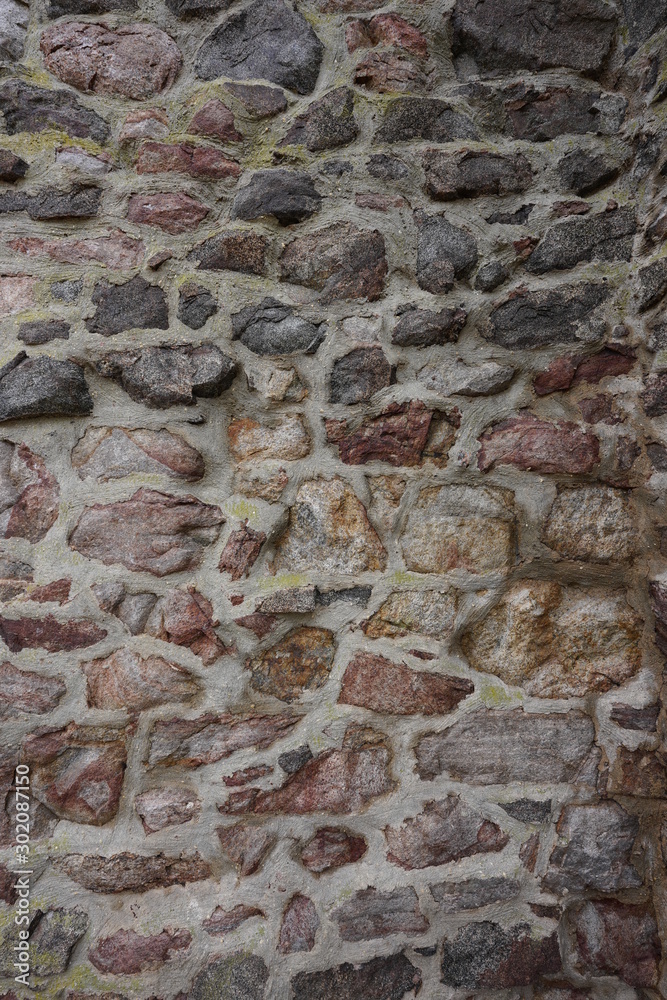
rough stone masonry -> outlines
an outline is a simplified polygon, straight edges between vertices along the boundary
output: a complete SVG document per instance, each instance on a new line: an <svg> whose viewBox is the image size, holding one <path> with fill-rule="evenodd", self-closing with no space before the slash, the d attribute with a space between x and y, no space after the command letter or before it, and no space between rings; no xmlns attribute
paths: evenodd
<svg viewBox="0 0 667 1000"><path fill-rule="evenodd" d="M667 997L667 700L667 13L660 0L252 0L0 0L0 1000L506 1000L659 1000ZM15 981L15 766L31 770L30 989Z"/></svg>

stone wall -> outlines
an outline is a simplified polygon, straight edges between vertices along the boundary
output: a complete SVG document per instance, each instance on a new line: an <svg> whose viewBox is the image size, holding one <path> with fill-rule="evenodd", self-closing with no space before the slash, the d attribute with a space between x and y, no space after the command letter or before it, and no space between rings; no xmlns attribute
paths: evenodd
<svg viewBox="0 0 667 1000"><path fill-rule="evenodd" d="M375 0L53 0L0 2L0 316L0 638L3 810L0 816L0 988L4 1000L29 997L69 1000L402 1000L656 1000L667 995L661 943L667 933L667 772L661 653L667 653L666 491L667 481L667 258L665 254L667 7L638 0ZM16 882L14 775L19 762L31 770L31 992L14 982Z"/></svg>

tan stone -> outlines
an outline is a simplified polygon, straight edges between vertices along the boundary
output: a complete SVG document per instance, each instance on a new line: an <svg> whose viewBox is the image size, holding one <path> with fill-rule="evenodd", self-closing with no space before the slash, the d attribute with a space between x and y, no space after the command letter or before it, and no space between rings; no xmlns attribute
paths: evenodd
<svg viewBox="0 0 667 1000"><path fill-rule="evenodd" d="M575 487L560 490L550 510L542 535L544 543L567 559L603 562L627 559L635 553L639 539L638 528L633 518L630 500L627 491L600 486Z"/></svg>
<svg viewBox="0 0 667 1000"><path fill-rule="evenodd" d="M258 461L264 459L295 460L305 457L310 451L310 439L301 417L297 415L286 415L273 427L248 418L233 420L229 426L229 440L232 454L237 461Z"/></svg>
<svg viewBox="0 0 667 1000"><path fill-rule="evenodd" d="M475 669L494 674L508 684L522 687L531 695L550 698L581 697L590 692L603 692L627 680L639 669L641 654L639 643L641 620L628 605L623 592L560 586L556 583L535 580L517 582L482 621L469 627L461 641L464 652Z"/></svg>
<svg viewBox="0 0 667 1000"><path fill-rule="evenodd" d="M363 631L368 638L401 637L411 632L415 632L441 639L450 635L453 629L457 606L457 598L454 591L442 592L428 590L396 592L390 594L375 614L362 624Z"/></svg>
<svg viewBox="0 0 667 1000"><path fill-rule="evenodd" d="M443 573L455 569L464 569L472 573L506 572L514 561L514 527L509 493L500 490L462 486L435 486L422 489L416 502L409 511L401 539L404 560L408 569L424 573Z"/></svg>

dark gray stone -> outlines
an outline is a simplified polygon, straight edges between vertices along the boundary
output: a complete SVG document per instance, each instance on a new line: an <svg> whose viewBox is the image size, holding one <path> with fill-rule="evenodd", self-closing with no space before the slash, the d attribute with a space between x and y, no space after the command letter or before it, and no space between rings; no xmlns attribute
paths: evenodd
<svg viewBox="0 0 667 1000"><path fill-rule="evenodd" d="M582 262L599 262L631 259L633 246L633 238L638 226L634 209L627 207L590 217L575 217L548 229L544 237L525 263L526 269L532 273L542 274L548 271L569 269Z"/></svg>
<svg viewBox="0 0 667 1000"><path fill-rule="evenodd" d="M238 339L250 350L259 355L273 355L286 354L294 352L315 353L324 339L326 329L323 324L314 324L296 315L292 307L284 305L275 299L268 297L256 306L248 306L232 316L232 330L234 339Z"/></svg>
<svg viewBox="0 0 667 1000"><path fill-rule="evenodd" d="M430 886L431 893L441 912L446 913L456 913L462 910L475 909L493 903L515 898L521 890L521 884L518 880L501 877L490 877L488 878L473 878L460 882L444 882Z"/></svg>
<svg viewBox="0 0 667 1000"><path fill-rule="evenodd" d="M302 94L312 93L317 82L324 47L305 18L280 0L257 0L239 12L231 15L209 35L199 50L196 61L196 74L200 79L210 80L224 75L236 80L251 79L264 79Z"/></svg>
<svg viewBox="0 0 667 1000"><path fill-rule="evenodd" d="M483 921L468 924L461 928L453 939L444 941L441 960L441 981L450 987L470 989L500 989L521 986L528 986L539 981L542 976L559 972L561 968L557 931L547 937L539 938L532 935L530 924L518 924L506 930L497 923Z"/></svg>
<svg viewBox="0 0 667 1000"><path fill-rule="evenodd" d="M0 421L44 415L53 416L87 415L93 411L93 402L88 390L82 367L69 360L57 360L44 356L29 358L22 350L17 356L0 370Z"/></svg>
<svg viewBox="0 0 667 1000"><path fill-rule="evenodd" d="M620 0L623 14L623 23L627 28L630 39L634 46L640 44L654 33L667 25L667 7L664 3L648 4L643 0Z"/></svg>
<svg viewBox="0 0 667 1000"><path fill-rule="evenodd" d="M410 97L395 100L388 107L381 126L375 137L378 142L405 142L419 139L440 142L479 138L479 132L469 117L456 111L446 102L435 99Z"/></svg>
<svg viewBox="0 0 667 1000"><path fill-rule="evenodd" d="M341 177L354 172L354 168L349 162L341 160L331 160L326 162L319 168L319 172L327 176Z"/></svg>
<svg viewBox="0 0 667 1000"><path fill-rule="evenodd" d="M661 258L640 269L638 277L638 302L640 311L646 310L659 302L667 292L667 258Z"/></svg>
<svg viewBox="0 0 667 1000"><path fill-rule="evenodd" d="M165 0L166 5L171 12L175 15L182 18L199 17L205 17L210 16L222 10L226 10L231 6L232 0Z"/></svg>
<svg viewBox="0 0 667 1000"><path fill-rule="evenodd" d="M205 343L199 346L190 345L150 347L109 354L95 365L102 376L115 379L131 398L153 408L165 408L175 405L192 405L197 397L216 397L231 386L236 372L236 365L230 357L224 354L214 345Z"/></svg>
<svg viewBox="0 0 667 1000"><path fill-rule="evenodd" d="M24 177L29 166L27 162L9 150L5 149L0 149L0 180L5 182L12 183Z"/></svg>
<svg viewBox="0 0 667 1000"><path fill-rule="evenodd" d="M70 327L67 322L60 320L38 320L20 324L18 335L18 339L27 345L32 346L47 343L55 339L69 339Z"/></svg>
<svg viewBox="0 0 667 1000"><path fill-rule="evenodd" d="M350 405L369 400L379 390L390 385L393 381L394 371L380 347L354 349L334 363L330 380L330 402Z"/></svg>
<svg viewBox="0 0 667 1000"><path fill-rule="evenodd" d="M527 221L534 207L535 204L529 203L521 206L518 210L508 212L496 211L487 216L485 221L491 225L495 224L510 225L524 225Z"/></svg>
<svg viewBox="0 0 667 1000"><path fill-rule="evenodd" d="M424 347L456 342L467 320L467 313L462 309L445 308L439 312L408 306L398 307L396 315L401 316L392 333L392 343L401 346L409 346Z"/></svg>
<svg viewBox="0 0 667 1000"><path fill-rule="evenodd" d="M396 157L385 154L374 154L369 159L367 163L368 172L371 176L386 180L401 180L409 177L409 169L403 161Z"/></svg>
<svg viewBox="0 0 667 1000"><path fill-rule="evenodd" d="M71 954L76 944L84 935L88 927L89 919L85 913L76 909L68 910L61 907L43 913L39 911L33 918L31 928L30 943L32 955L32 965L31 972L38 976L50 976L64 973L69 963Z"/></svg>
<svg viewBox="0 0 667 1000"><path fill-rule="evenodd" d="M627 101L621 94L604 94L599 91L567 86L537 88L522 82L503 89L502 96L504 102L505 122L504 131L514 138L537 142L549 141L561 135L597 134L615 136L619 131L627 110ZM489 88L481 88L481 100L493 98Z"/></svg>
<svg viewBox="0 0 667 1000"><path fill-rule="evenodd" d="M69 303L76 301L82 291L83 283L82 279L76 280L71 280L55 281L50 287L51 295L57 300Z"/></svg>
<svg viewBox="0 0 667 1000"><path fill-rule="evenodd" d="M575 342L584 338L588 329L596 332L594 311L608 299L609 291L605 285L591 283L515 293L495 308L491 313L486 328L481 331L485 338L507 348L521 348L542 347ZM603 325L599 332L600 338L604 332Z"/></svg>
<svg viewBox="0 0 667 1000"><path fill-rule="evenodd" d="M484 150L479 150L451 153L436 149L429 149L423 155L427 194L436 199L445 200L483 196L501 196L524 191L532 182L532 166L523 154L504 155Z"/></svg>
<svg viewBox="0 0 667 1000"><path fill-rule="evenodd" d="M341 87L329 92L309 106L306 111L297 117L280 145L304 145L311 153L341 147L353 141L359 133L359 128L354 116L354 95L352 90L346 87Z"/></svg>
<svg viewBox="0 0 667 1000"><path fill-rule="evenodd" d="M437 295L452 289L455 279L467 277L477 263L478 255L477 246L473 237L463 229L453 225L443 216L429 216L419 210L414 215L418 230L417 271L418 284L421 288Z"/></svg>
<svg viewBox="0 0 667 1000"><path fill-rule="evenodd" d="M597 776L597 763L601 754L594 744L595 730L591 718L575 710L565 714L526 713L522 710L494 710L482 709L469 714L444 731L423 736L416 747L417 771L422 779L429 780L444 772L454 780L477 785L504 784L519 781L542 784L566 782L591 784ZM503 749L502 755L497 752L500 745Z"/></svg>
<svg viewBox="0 0 667 1000"><path fill-rule="evenodd" d="M92 294L92 303L97 306L96 314L85 323L89 331L104 336L111 336L130 329L139 328L167 329L169 325L167 301L163 289L157 285L152 285L138 274L130 280L120 285L114 285L104 281L97 284Z"/></svg>
<svg viewBox="0 0 667 1000"><path fill-rule="evenodd" d="M543 884L547 890L555 893L580 892L591 889L604 892L641 887L642 879L630 859L631 851L639 830L639 822L615 802L602 802L595 805L569 805L562 810L556 829L559 840L552 852Z"/></svg>
<svg viewBox="0 0 667 1000"><path fill-rule="evenodd" d="M186 283L179 291L179 302L177 315L179 320L192 329L199 329L204 326L208 319L216 313L218 308L215 298L209 290L193 283Z"/></svg>
<svg viewBox="0 0 667 1000"><path fill-rule="evenodd" d="M279 258L281 280L321 290L320 302L323 306L339 299L365 298L369 301L376 301L382 294L388 269L384 236L379 230L362 230L347 222L335 222L323 228L294 239L282 252Z"/></svg>
<svg viewBox="0 0 667 1000"><path fill-rule="evenodd" d="M316 605L328 607L341 601L354 604L365 607L370 599L372 592L372 587L368 586L359 586L336 590L329 590L323 591L316 589Z"/></svg>
<svg viewBox="0 0 667 1000"><path fill-rule="evenodd" d="M526 823L542 823L550 816L552 805L551 799L543 801L524 798L515 801L511 803L500 803L501 807L514 819Z"/></svg>
<svg viewBox="0 0 667 1000"><path fill-rule="evenodd" d="M313 755L308 745L304 745L292 750L286 752L278 756L278 764L285 773L292 774L301 769L309 760L313 759Z"/></svg>
<svg viewBox="0 0 667 1000"><path fill-rule="evenodd" d="M281 169L257 171L251 178L249 183L236 194L232 208L232 217L247 220L254 220L272 214L281 225L290 225L305 220L319 210L322 199L308 174Z"/></svg>
<svg viewBox="0 0 667 1000"><path fill-rule="evenodd" d="M63 130L73 137L88 138L103 144L110 136L110 126L98 114L82 106L71 92L62 89L52 90L34 86L17 79L12 79L5 82L0 89L0 110L4 117L5 129L10 135L25 131L35 133L56 127Z"/></svg>
<svg viewBox="0 0 667 1000"><path fill-rule="evenodd" d="M609 159L607 155L602 153L597 155L581 150L573 150L562 158L558 164L558 173L561 181L565 188L581 196L587 195L610 183L619 173L619 164Z"/></svg>
<svg viewBox="0 0 667 1000"><path fill-rule="evenodd" d="M470 58L483 72L532 70L536 71L563 66L590 73L599 71L610 48L616 26L616 13L613 7L602 0L557 0L537 8L523 0L457 0L452 19L453 35L452 54Z"/></svg>
<svg viewBox="0 0 667 1000"><path fill-rule="evenodd" d="M188 994L189 1000L229 1000L264 1000L269 974L262 957L237 952L231 956L214 960L196 977Z"/></svg>
<svg viewBox="0 0 667 1000"><path fill-rule="evenodd" d="M75 186L70 191L60 191L56 189L45 189L34 195L12 191L0 195L0 213L7 213L24 211L34 220L48 220L64 218L84 218L95 217L98 213L102 191L95 187Z"/></svg>
<svg viewBox="0 0 667 1000"><path fill-rule="evenodd" d="M646 415L650 417L658 417L667 414L667 373L663 372L656 372L648 375L645 380L644 387L641 397Z"/></svg>
<svg viewBox="0 0 667 1000"><path fill-rule="evenodd" d="M509 273L505 266L499 261L490 261L479 269L475 278L474 286L476 290L487 292L492 291L509 278Z"/></svg>
<svg viewBox="0 0 667 1000"><path fill-rule="evenodd" d="M293 1000L368 1000L400 1000L407 993L418 993L423 982L419 969L412 965L403 952L389 956L376 958L357 966L347 963L323 971L298 973L291 981Z"/></svg>
<svg viewBox="0 0 667 1000"><path fill-rule="evenodd" d="M187 259L198 263L201 268L207 270L229 270L237 272L260 275L264 274L266 252L269 242L267 237L255 232L244 230L226 230L204 241L190 252Z"/></svg>
<svg viewBox="0 0 667 1000"><path fill-rule="evenodd" d="M135 11L138 5L136 0L50 0L47 9L47 13L50 18L57 18L68 15L93 15L104 14L114 11L121 11L127 13Z"/></svg>

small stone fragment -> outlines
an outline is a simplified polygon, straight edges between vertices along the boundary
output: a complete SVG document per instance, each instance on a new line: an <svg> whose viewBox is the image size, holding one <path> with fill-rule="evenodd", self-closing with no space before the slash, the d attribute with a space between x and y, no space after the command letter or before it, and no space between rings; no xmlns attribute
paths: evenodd
<svg viewBox="0 0 667 1000"><path fill-rule="evenodd" d="M303 691L319 689L327 682L333 663L335 648L333 633L326 629L304 627L291 630L285 638L256 657L247 659L246 666L252 673L251 684L254 690L271 695L288 703L298 700Z"/></svg>
<svg viewBox="0 0 667 1000"><path fill-rule="evenodd" d="M610 769L606 792L611 795L632 796L637 798L664 799L667 795L667 768L662 753L641 748L634 750L621 746L617 750L615 759Z"/></svg>
<svg viewBox="0 0 667 1000"><path fill-rule="evenodd" d="M218 308L216 299L208 289L193 282L186 282L179 290L178 319L191 329L200 329L206 324L207 320L217 312Z"/></svg>
<svg viewBox="0 0 667 1000"><path fill-rule="evenodd" d="M610 719L622 728L634 731L655 732L657 727L657 722L659 714L659 705L652 705L640 708L616 702L611 706Z"/></svg>
<svg viewBox="0 0 667 1000"><path fill-rule="evenodd" d="M241 528L231 533L221 554L218 566L219 572L228 572L232 580L237 580L248 574L260 552L262 544L266 541L266 534L260 531L256 531L244 524Z"/></svg>
<svg viewBox="0 0 667 1000"><path fill-rule="evenodd" d="M434 412L427 409L421 401L411 401L403 404L392 404L376 418L365 418L356 430L346 431L345 421L329 438L338 444L341 459L345 464L358 465L376 461L387 462L395 466L417 466L428 451L427 445L432 436L430 432L434 422ZM445 454L453 442L456 430L451 424L442 444Z"/></svg>
<svg viewBox="0 0 667 1000"><path fill-rule="evenodd" d="M240 12L233 13L215 29L202 44L196 59L195 72L199 79L211 80L221 76L230 77L235 80L264 79L302 94L311 93L315 88L324 51L324 47L304 16L279 0L255 0L252 4Z"/></svg>
<svg viewBox="0 0 667 1000"><path fill-rule="evenodd" d="M234 339L239 339L244 346L258 355L276 355L300 352L307 354L315 353L325 337L326 327L321 323L316 324L305 319L296 314L291 306L284 305L274 298L266 297L258 305L245 307L239 312L232 315L232 331Z"/></svg>
<svg viewBox="0 0 667 1000"><path fill-rule="evenodd" d="M236 130L233 113L224 103L217 98L213 98L206 102L194 115L188 127L188 132L217 139L223 142L236 142L243 140L243 135Z"/></svg>
<svg viewBox="0 0 667 1000"><path fill-rule="evenodd" d="M155 655L143 657L133 650L124 647L107 657L82 663L81 668L86 678L88 707L103 709L127 709L131 711L140 711L154 706L189 700L200 690L200 686L191 673L178 665Z"/></svg>
<svg viewBox="0 0 667 1000"><path fill-rule="evenodd" d="M145 892L155 888L201 881L211 877L211 867L196 853L190 857L169 857L162 853L145 856L124 852L114 855L106 856L68 854L54 862L56 867L74 881L91 891L100 893Z"/></svg>
<svg viewBox="0 0 667 1000"><path fill-rule="evenodd" d="M264 912L259 908L242 904L238 904L226 912L221 906L217 906L209 918L205 919L202 923L203 930L212 935L223 935L236 929L249 919L256 917L265 917Z"/></svg>
<svg viewBox="0 0 667 1000"><path fill-rule="evenodd" d="M60 320L38 320L22 323L19 328L18 339L28 346L42 345L56 339L69 339L70 326L67 322Z"/></svg>
<svg viewBox="0 0 667 1000"><path fill-rule="evenodd" d="M397 933L424 934L429 928L429 920L421 913L416 891L413 887L398 888L388 892L380 892L373 887L355 893L354 897L333 911L332 918L338 925L340 937L344 941L363 941L381 938Z"/></svg>
<svg viewBox="0 0 667 1000"><path fill-rule="evenodd" d="M576 710L563 714L526 713L522 709L504 710L480 709L468 715L440 733L432 733L422 738L416 746L417 770L422 779L427 780L445 772L454 780L477 785L504 784L519 782L593 784L597 777L597 770L600 754L595 745L595 730L591 718ZM502 756L497 753L499 745L503 748Z"/></svg>
<svg viewBox="0 0 667 1000"><path fill-rule="evenodd" d="M226 647L215 632L215 628L219 623L213 616L213 609L210 601L197 591L192 585L187 590L175 589L169 590L151 606L144 627L146 633L164 641L187 647L196 655L200 657L205 666L209 666L223 656L233 651Z"/></svg>
<svg viewBox="0 0 667 1000"><path fill-rule="evenodd" d="M294 506L290 510L290 521L287 529L277 542L276 569L294 572L310 571L316 566L319 573L356 574L370 570L383 570L388 556L378 536L368 521L364 507L348 485L340 478L330 480L316 479L302 484L298 489Z"/></svg>
<svg viewBox="0 0 667 1000"><path fill-rule="evenodd" d="M149 139L158 139L165 138L169 132L169 117L162 108L141 108L129 112L126 116L118 138L120 144L131 143L138 140Z"/></svg>
<svg viewBox="0 0 667 1000"><path fill-rule="evenodd" d="M0 149L0 180L8 183L12 183L23 178L27 172L29 164L20 157L9 150L5 149Z"/></svg>
<svg viewBox="0 0 667 1000"><path fill-rule="evenodd" d="M254 827L239 823L230 827L218 827L217 832L222 851L237 868L241 876L248 876L257 871L276 842L278 837L260 827Z"/></svg>
<svg viewBox="0 0 667 1000"><path fill-rule="evenodd" d="M72 21L58 23L43 31L40 46L47 69L64 82L84 91L143 100L162 92L172 85L182 66L182 56L177 46L165 32L148 23L138 22L122 25L114 30L102 24Z"/></svg>
<svg viewBox="0 0 667 1000"><path fill-rule="evenodd" d="M367 401L379 390L391 384L394 376L394 370L379 347L371 348L356 348L334 362L330 378L330 402L349 405Z"/></svg>
<svg viewBox="0 0 667 1000"><path fill-rule="evenodd" d="M478 457L478 466L481 471L486 472L498 465L512 465L519 469L547 473L589 473L599 461L599 441L595 435L568 421L556 423L542 420L528 411L518 416L506 419L488 428L479 439L481 445Z"/></svg>
<svg viewBox="0 0 667 1000"><path fill-rule="evenodd" d="M154 971L174 957L172 953L189 949L192 940L191 935L187 930L175 930L166 927L160 933L151 935L141 935L132 930L121 929L108 937L99 939L95 945L88 950L88 957L93 966L105 974L135 975L145 971Z"/></svg>
<svg viewBox="0 0 667 1000"><path fill-rule="evenodd" d="M308 897L297 893L290 900L284 912L281 925L278 946L278 952L283 955L312 950L315 944L316 934L320 924L316 909L312 901Z"/></svg>
<svg viewBox="0 0 667 1000"><path fill-rule="evenodd" d="M281 169L275 170L259 170L253 174L248 184L239 190L234 199L232 207L232 217L249 221L272 215L283 226L291 225L305 220L319 210L322 199L308 174Z"/></svg>
<svg viewBox="0 0 667 1000"><path fill-rule="evenodd" d="M119 563L134 571L147 571L159 576L196 568L202 559L205 546L215 540L224 520L219 507L205 504L191 496L175 497L154 490L140 489L128 500L110 504L97 504L84 510L69 538L70 547L88 557L98 559L107 565Z"/></svg>
<svg viewBox="0 0 667 1000"><path fill-rule="evenodd" d="M343 677L338 703L356 705L381 713L401 715L419 714L424 715L443 715L455 709L461 701L474 691L474 685L466 678L410 670L404 663L394 663L384 657L359 651L350 661Z"/></svg>
<svg viewBox="0 0 667 1000"><path fill-rule="evenodd" d="M545 975L552 975L561 971L561 963L557 932L541 937L533 936L530 925L526 923L517 924L506 930L499 924L489 921L476 922L462 926L455 937L444 941L441 962L441 981L452 988L479 989L500 989L519 986L529 986Z"/></svg>
<svg viewBox="0 0 667 1000"><path fill-rule="evenodd" d="M104 377L116 379L131 398L152 408L167 408L174 405L193 405L197 397L210 398L216 397L231 386L237 371L235 362L211 343L205 342L200 345L190 344L147 347L109 353L96 364L98 373Z"/></svg>
<svg viewBox="0 0 667 1000"><path fill-rule="evenodd" d="M199 797L193 790L169 786L161 788L154 788L135 796L135 809L142 823L144 830L147 835L175 825L181 825L197 817L201 804Z"/></svg>
<svg viewBox="0 0 667 1000"><path fill-rule="evenodd" d="M557 167L559 176L565 188L580 196L588 195L611 182L617 175L620 169L618 163L609 160L605 154L595 155L583 150L573 150L562 158Z"/></svg>
<svg viewBox="0 0 667 1000"><path fill-rule="evenodd" d="M281 769L287 774L292 774L298 771L309 761L313 759L313 755L308 745L305 745L279 755L278 759L278 763Z"/></svg>
<svg viewBox="0 0 667 1000"><path fill-rule="evenodd" d="M404 820L400 827L386 827L384 832L388 847L387 860L406 870L412 870L444 864L477 854L501 851L509 843L509 838L498 825L485 819L482 814L469 806L457 795L450 795L445 799L425 803L423 811L413 818Z"/></svg>
<svg viewBox="0 0 667 1000"><path fill-rule="evenodd" d="M384 238L378 230L360 230L348 222L338 222L294 240L282 252L279 259L281 280L321 290L320 303L326 305L336 300L364 298L375 302L381 295L388 270Z"/></svg>
<svg viewBox="0 0 667 1000"><path fill-rule="evenodd" d="M301 853L301 861L307 869L315 874L319 874L360 860L367 853L367 844L363 837L353 835L342 828L334 827L324 827L317 830L316 834L306 845Z"/></svg>
<svg viewBox="0 0 667 1000"><path fill-rule="evenodd" d="M44 356L30 358L22 350L0 370L0 422L23 417L48 416L68 416L87 415L92 412L93 402L88 390L82 367L77 363L67 360L58 360Z"/></svg>

